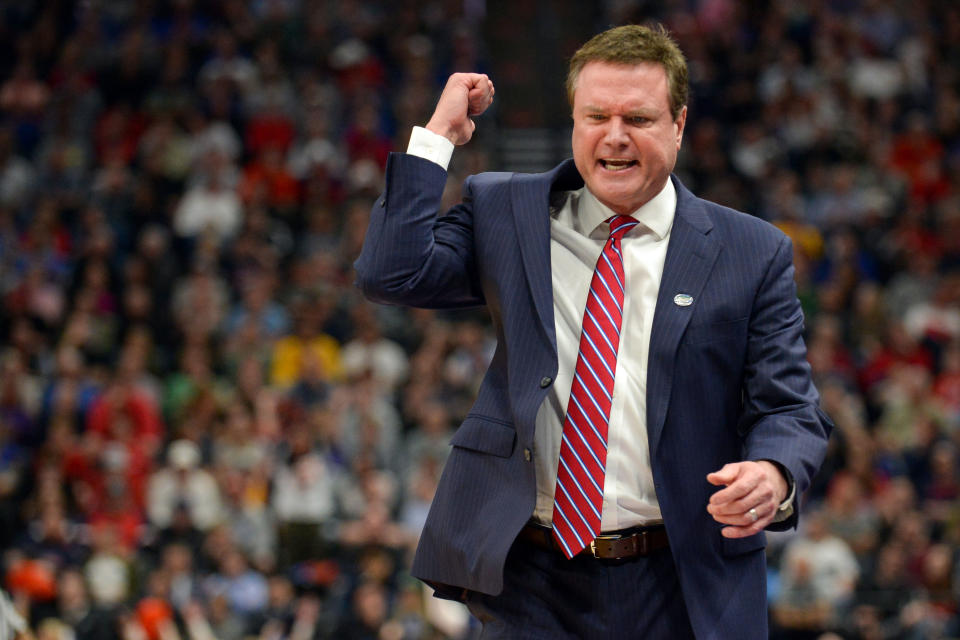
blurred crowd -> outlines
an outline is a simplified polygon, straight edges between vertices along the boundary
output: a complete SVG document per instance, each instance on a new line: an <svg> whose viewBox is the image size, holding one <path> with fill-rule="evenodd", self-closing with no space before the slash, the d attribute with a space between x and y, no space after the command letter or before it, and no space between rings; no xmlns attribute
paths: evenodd
<svg viewBox="0 0 960 640"><path fill-rule="evenodd" d="M536 75L538 61L485 50L486 38L524 37L496 1L262 0L0 1L0 540L3 586L42 640L439 639L468 637L477 630L462 607L434 599L406 570L458 420L467 413L495 341L483 310L445 313L371 306L352 289L352 271L390 149L404 149L411 125L425 123L448 72L475 69L516 78ZM741 2L734 0L612 0L597 5L594 28L660 19L673 31L689 59L693 99L678 174L697 194L770 220L794 239L797 288L806 313L809 361L836 429L824 467L806 498L800 530L768 537L773 638L912 639L960 636L960 7L946 0L868 0ZM464 175L497 165L496 151L481 140L455 155L447 201L455 202ZM570 56L585 26L551 22L557 3L538 3L538 20L567 34L548 55Z"/></svg>

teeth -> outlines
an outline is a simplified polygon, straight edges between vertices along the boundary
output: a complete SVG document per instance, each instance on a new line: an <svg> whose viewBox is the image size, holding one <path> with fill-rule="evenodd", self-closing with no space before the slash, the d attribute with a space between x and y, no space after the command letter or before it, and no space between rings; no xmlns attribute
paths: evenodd
<svg viewBox="0 0 960 640"><path fill-rule="evenodd" d="M634 162L631 160L603 160L601 161L605 168L609 170L616 171L622 170L627 168L633 166Z"/></svg>

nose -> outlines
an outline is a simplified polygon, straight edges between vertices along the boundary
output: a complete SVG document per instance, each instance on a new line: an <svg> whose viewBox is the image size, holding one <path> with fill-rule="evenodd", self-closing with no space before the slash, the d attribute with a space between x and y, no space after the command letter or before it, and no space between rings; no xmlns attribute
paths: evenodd
<svg viewBox="0 0 960 640"><path fill-rule="evenodd" d="M621 148L628 145L629 137L626 124L622 118L618 117L613 117L608 120L604 140L608 144L617 148Z"/></svg>

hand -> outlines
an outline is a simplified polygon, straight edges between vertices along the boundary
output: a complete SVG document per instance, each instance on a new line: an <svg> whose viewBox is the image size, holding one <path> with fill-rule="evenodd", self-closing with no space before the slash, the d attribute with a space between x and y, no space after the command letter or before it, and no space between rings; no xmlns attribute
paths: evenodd
<svg viewBox="0 0 960 640"><path fill-rule="evenodd" d="M476 125L470 117L482 114L492 103L495 90L493 84L485 74L457 73L451 75L443 91L433 114L426 128L434 133L444 136L457 146L470 141Z"/></svg>
<svg viewBox="0 0 960 640"><path fill-rule="evenodd" d="M722 535L729 538L740 538L752 535L762 530L772 522L778 508L787 495L788 488L786 480L774 464L766 460L754 462L750 461L727 464L719 470L707 475L707 481L716 486L726 486L712 495L706 509L716 521L727 526L722 529ZM754 522L749 509L754 509L759 518Z"/></svg>

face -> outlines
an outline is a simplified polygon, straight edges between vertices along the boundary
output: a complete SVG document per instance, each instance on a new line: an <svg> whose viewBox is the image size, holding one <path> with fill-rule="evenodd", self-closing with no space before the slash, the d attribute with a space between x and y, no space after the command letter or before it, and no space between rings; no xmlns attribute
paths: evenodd
<svg viewBox="0 0 960 640"><path fill-rule="evenodd" d="M575 164L590 191L604 204L619 214L629 214L650 200L662 189L674 166L681 143L687 107L673 120L669 106L667 77L663 66L655 63L642 63L634 66L609 64L604 62L590 62L581 69L574 92L572 145Z"/></svg>

